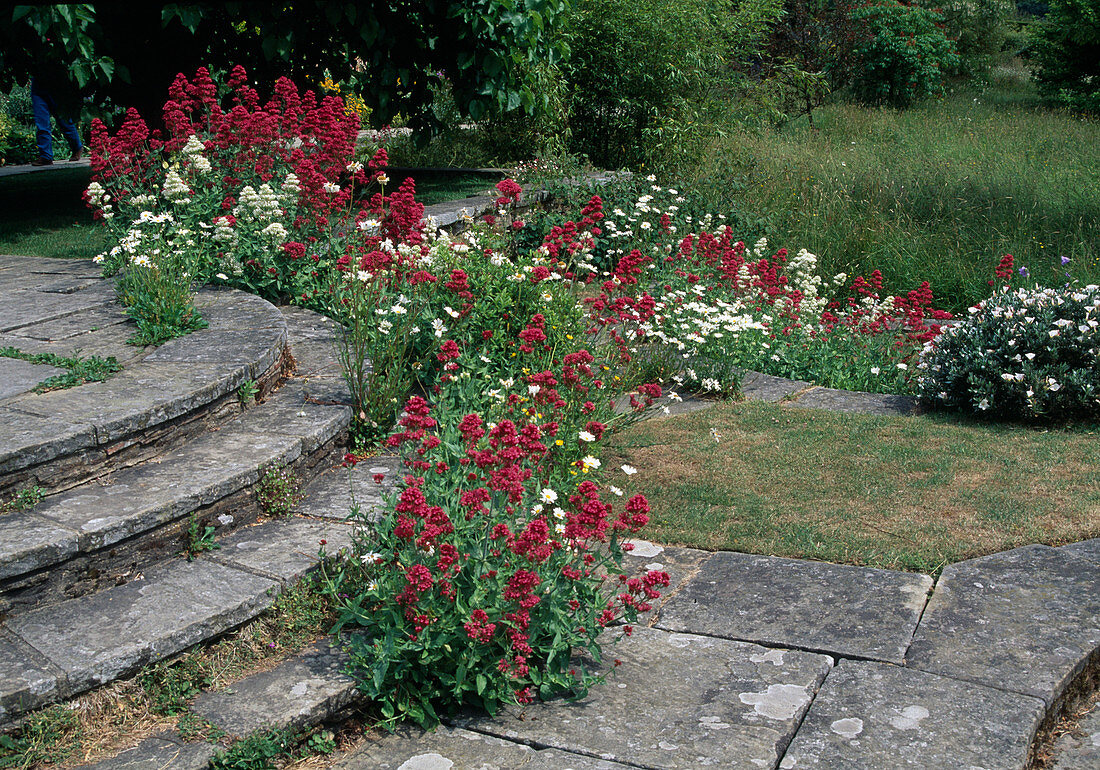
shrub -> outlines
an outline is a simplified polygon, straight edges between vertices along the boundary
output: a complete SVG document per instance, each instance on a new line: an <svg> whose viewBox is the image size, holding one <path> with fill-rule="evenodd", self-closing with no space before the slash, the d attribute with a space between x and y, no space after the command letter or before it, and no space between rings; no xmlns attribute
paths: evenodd
<svg viewBox="0 0 1100 770"><path fill-rule="evenodd" d="M1100 5L1094 0L1051 0L1049 12L1044 20L1035 24L1033 55L1036 66L1035 77L1040 93L1049 100L1073 110L1100 114Z"/></svg>
<svg viewBox="0 0 1100 770"><path fill-rule="evenodd" d="M1008 34L1007 20L1016 13L1015 4L1009 0L950 0L943 2L936 0L919 0L918 6L939 12L943 18L944 31L949 39L954 41L959 55L959 70L969 74L979 73L988 69L1002 53Z"/></svg>
<svg viewBox="0 0 1100 770"><path fill-rule="evenodd" d="M1094 419L1100 415L1100 285L1068 285L1056 288L1002 286L988 299L979 304L957 325L948 328L925 348L920 360L922 395L934 404L991 418L1031 421L1050 421L1077 418Z"/></svg>
<svg viewBox="0 0 1100 770"><path fill-rule="evenodd" d="M944 33L940 14L893 0L876 0L852 12L852 18L864 26L871 37L855 50L856 68L852 88L857 98L868 104L888 104L901 109L921 99L942 93L944 73L958 66L959 60L954 44Z"/></svg>

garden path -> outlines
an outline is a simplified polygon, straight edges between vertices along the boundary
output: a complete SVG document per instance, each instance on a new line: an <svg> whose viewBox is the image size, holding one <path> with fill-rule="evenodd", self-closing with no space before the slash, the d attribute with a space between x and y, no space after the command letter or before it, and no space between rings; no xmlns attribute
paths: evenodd
<svg viewBox="0 0 1100 770"><path fill-rule="evenodd" d="M537 704L496 715L462 714L431 735L410 728L373 741L337 761L339 768L460 768L474 761L503 767L686 768L715 765L754 768L1025 768L1039 732L1059 716L1065 703L1096 674L1100 653L1100 539L1057 548L1035 545L948 566L939 576L638 543L627 561L631 570L664 569L673 581L659 604L622 643L608 648L608 682L578 702ZM269 606L275 595L314 567L319 540L339 548L352 534L341 520L353 500L370 508L384 491L368 478L382 472L391 487L399 466L392 457L364 462L349 470L333 464L349 416L325 319L229 291L201 295L210 328L152 352L134 352L122 373L105 383L58 392L43 409L26 390L37 373L7 376L9 393L0 404L5 473L37 473L54 461L79 454L82 468L141 444L140 436L166 425L163 444L96 481L50 495L32 510L0 516L4 599L27 600L0 624L0 720L98 685L239 624ZM87 344L86 353L120 345L125 325L111 309L109 288L87 265L3 256L0 260L0 332L26 345ZM80 559L104 558L107 573L119 566L108 558L143 537L144 527L180 525L191 511L251 524L245 499L263 466L298 462L315 476L297 517L217 532L221 548L188 561L166 552L154 563L126 568L86 596L35 594L43 578ZM355 683L343 673L344 653L322 641L276 667L200 697L191 708L230 735L333 718L356 700ZM844 393L756 375L745 380L746 395L808 408L909 413L915 404L897 398ZM163 733L99 767L205 768L217 747ZM251 378L264 391L286 366L288 341L299 371L258 405L241 411L237 389ZM187 433L178 418L205 410L202 432ZM35 437L32 450L15 446L32 426L60 433Z"/></svg>

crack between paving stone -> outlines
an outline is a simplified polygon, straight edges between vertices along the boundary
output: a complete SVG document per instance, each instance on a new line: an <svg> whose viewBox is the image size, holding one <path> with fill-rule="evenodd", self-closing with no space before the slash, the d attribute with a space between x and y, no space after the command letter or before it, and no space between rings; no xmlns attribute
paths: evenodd
<svg viewBox="0 0 1100 770"><path fill-rule="evenodd" d="M646 623L646 627L654 628L660 617L661 612L668 602L681 592L687 584L699 574L703 566L715 555L712 551L710 555L703 559L687 574L683 578L672 592L663 596L661 604Z"/></svg>
<svg viewBox="0 0 1100 770"><path fill-rule="evenodd" d="M0 329L0 333L11 333L35 325L63 319L80 313L86 311L116 304L118 300L112 299L98 304L88 306L44 318L40 318L8 328L4 328ZM72 292L73 296L79 292ZM51 293L49 292L38 292L41 293Z"/></svg>
<svg viewBox="0 0 1100 770"><path fill-rule="evenodd" d="M907 666L888 660L878 658L847 653L841 653L837 651L789 644L783 644L771 641L741 637L731 637L694 631L681 631L665 628L659 628L653 627L662 632L684 634L735 642L752 644L770 649L787 650L828 656L836 661L847 660L866 662L883 663L902 668Z"/></svg>
<svg viewBox="0 0 1100 770"><path fill-rule="evenodd" d="M564 748L539 742L535 740L524 740L517 737L502 736L473 726L464 726L443 720L443 723L454 729L461 729L476 733L491 738L518 745L526 746L537 751L552 750L574 755L612 762L641 770L661 770L653 765L640 764L624 758L611 758L607 756L585 751Z"/></svg>
<svg viewBox="0 0 1100 770"><path fill-rule="evenodd" d="M903 661L907 660L907 656L917 632L919 629L929 605L930 601L938 586L940 578L938 576L926 593L923 605L918 615L917 620L910 635L902 656Z"/></svg>
<svg viewBox="0 0 1100 770"><path fill-rule="evenodd" d="M790 738L778 753L777 760L775 768L780 768L787 754L787 752L797 736L821 690L825 685L828 678L837 667L837 660L829 668L818 685L814 690L809 702L793 730L790 734Z"/></svg>

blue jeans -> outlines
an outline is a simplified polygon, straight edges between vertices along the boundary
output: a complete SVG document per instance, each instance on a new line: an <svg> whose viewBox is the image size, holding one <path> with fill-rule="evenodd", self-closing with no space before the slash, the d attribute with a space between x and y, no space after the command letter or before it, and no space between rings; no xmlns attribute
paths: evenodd
<svg viewBox="0 0 1100 770"><path fill-rule="evenodd" d="M55 100L47 93L38 89L36 81L32 77L31 88L31 98L34 118L37 131L36 135L38 152L43 159L53 160L52 134L50 124L51 113L53 114L62 133L65 137L74 153L83 146L74 123L69 119L58 114L57 106Z"/></svg>

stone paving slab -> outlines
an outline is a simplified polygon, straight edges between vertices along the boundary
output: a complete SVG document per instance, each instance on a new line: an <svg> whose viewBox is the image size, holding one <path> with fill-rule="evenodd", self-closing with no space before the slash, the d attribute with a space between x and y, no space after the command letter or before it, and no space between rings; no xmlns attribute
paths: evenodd
<svg viewBox="0 0 1100 770"><path fill-rule="evenodd" d="M650 768L694 768L711 765L732 768L774 767L794 733L832 662L828 656L796 651L770 650L761 646L639 627L631 637L605 650L605 668L615 657L622 661L605 684L593 688L585 699L572 703L559 701L507 708L494 717L470 714L454 719L456 726L495 736Z"/></svg>
<svg viewBox="0 0 1100 770"><path fill-rule="evenodd" d="M829 674L779 766L784 770L831 768L850 770L977 768L984 770L1022 770L1027 764L1029 748L1045 711L1041 700L887 664L842 660Z"/></svg>
<svg viewBox="0 0 1100 770"><path fill-rule="evenodd" d="M394 487L404 470L403 462L395 456L380 456L363 460L349 468L340 467L332 469L319 476L307 487L300 509L304 513L311 516L340 520L347 520L353 505L358 505L362 515L372 518L381 513L385 497ZM383 484L379 484L372 478L377 474L383 474Z"/></svg>
<svg viewBox="0 0 1100 770"><path fill-rule="evenodd" d="M712 555L710 552L673 546L663 546L640 540L631 540L634 549L624 556L623 571L629 574L637 574L653 570L663 571L669 574L670 582L668 587L661 589L662 597L652 603L654 608L646 617L651 617L657 614L660 608L672 596L683 587L687 579L695 573L703 562Z"/></svg>
<svg viewBox="0 0 1100 770"><path fill-rule="evenodd" d="M461 729L439 727L434 732L425 733L413 728L404 728L375 742L367 743L333 765L331 770L511 770L516 767L525 770L625 770L630 766L610 761L552 749L537 750L529 746Z"/></svg>
<svg viewBox="0 0 1100 770"><path fill-rule="evenodd" d="M656 626L667 630L708 635L763 644L821 651L842 656L902 662L933 580L927 575L720 551L706 560L691 581L662 607Z"/></svg>
<svg viewBox="0 0 1100 770"><path fill-rule="evenodd" d="M264 402L261 408L250 411L250 421L259 433L275 433L294 436L302 440L304 453L309 454L347 429L351 421L351 407L344 405L323 405L305 401L302 390L284 385Z"/></svg>
<svg viewBox="0 0 1100 770"><path fill-rule="evenodd" d="M185 742L171 732L165 732L146 739L137 746L118 755L93 764L78 766L84 770L205 770L218 749L215 745L202 742Z"/></svg>
<svg viewBox="0 0 1100 770"><path fill-rule="evenodd" d="M212 327L190 333L163 345L144 359L148 363L181 363L192 364L215 363L242 364L250 367L250 376L254 379L270 368L281 356L286 343L286 327L241 330Z"/></svg>
<svg viewBox="0 0 1100 770"><path fill-rule="evenodd" d="M58 339L39 339L28 336L23 336L23 332L31 330L36 327L25 327L12 333L0 334L0 346L12 346L23 352L36 354L47 353L63 357L78 357L87 358L94 355L104 358L114 357L124 367L132 365L145 357L154 348L129 345L126 341L128 335L124 336L120 331L129 331L128 327L110 327Z"/></svg>
<svg viewBox="0 0 1100 770"><path fill-rule="evenodd" d="M1034 545L946 566L915 634L907 659L910 667L1037 697L1051 707L1100 646L1100 571L1095 562L1056 548Z"/></svg>
<svg viewBox="0 0 1100 770"><path fill-rule="evenodd" d="M288 520L274 520L239 530L220 542L221 548L209 554L207 558L234 567L277 579L286 584L295 582L319 564L319 553L323 542L326 555L334 555L351 545L352 526L345 524L312 519L297 518Z"/></svg>
<svg viewBox="0 0 1100 770"><path fill-rule="evenodd" d="M211 328L221 328L233 330L277 330L285 327L287 322L285 315L287 308L276 308L261 297L236 290L206 288L196 297L195 306Z"/></svg>
<svg viewBox="0 0 1100 770"><path fill-rule="evenodd" d="M11 716L46 704L56 699L58 692L58 675L42 660L35 661L38 657L33 650L20 641L0 631L0 725L6 723Z"/></svg>
<svg viewBox="0 0 1100 770"><path fill-rule="evenodd" d="M117 304L93 307L61 318L35 323L21 328L16 332L21 336L44 341L68 339L89 334L94 331L100 331L126 323L128 318L124 310ZM114 330L115 335L129 336L129 330Z"/></svg>
<svg viewBox="0 0 1100 770"><path fill-rule="evenodd" d="M19 511L0 516L0 580L32 572L45 565L54 564L72 557L79 551L79 536L77 532L28 511Z"/></svg>
<svg viewBox="0 0 1100 770"><path fill-rule="evenodd" d="M45 364L34 364L24 360L5 357L0 357L0 401L30 391L37 385L48 378L66 373L65 369Z"/></svg>
<svg viewBox="0 0 1100 770"><path fill-rule="evenodd" d="M46 462L61 456L95 445L95 429L91 424L77 419L31 414L15 408L0 407L0 475Z"/></svg>
<svg viewBox="0 0 1100 770"><path fill-rule="evenodd" d="M85 485L46 499L36 507L35 513L79 533L79 546L82 551L94 551L179 518L194 509L214 502L255 482L265 465L285 465L301 455L301 439L281 434L263 434L232 425L216 433L208 434L164 455L156 462L147 463L112 474L105 484Z"/></svg>
<svg viewBox="0 0 1100 770"><path fill-rule="evenodd" d="M848 391L821 387L814 387L790 401L790 405L802 408L826 410L841 413L853 413L889 416L906 416L916 413L919 401L915 398L906 396Z"/></svg>
<svg viewBox="0 0 1100 770"><path fill-rule="evenodd" d="M192 704L191 710L233 736L245 737L255 732L273 727L301 729L320 723L351 703L357 694L355 681L343 672L349 657L339 648L323 638L305 650L268 671L255 674L233 684L223 690L203 693Z"/></svg>
<svg viewBox="0 0 1100 770"><path fill-rule="evenodd" d="M1100 563L1100 538L1097 538L1059 547L1060 551L1078 556Z"/></svg>
<svg viewBox="0 0 1100 770"><path fill-rule="evenodd" d="M89 423L95 425L97 444L112 443L125 436L191 412L234 390L251 377L251 365L233 362L188 363L143 362L117 374L108 381L88 384L76 388L20 397L7 402L7 406L31 414L67 421Z"/></svg>
<svg viewBox="0 0 1100 770"><path fill-rule="evenodd" d="M778 377L752 371L744 372L740 385L742 394L747 399L757 400L774 403L782 401L803 390L812 387L810 383Z"/></svg>
<svg viewBox="0 0 1100 770"><path fill-rule="evenodd" d="M125 675L148 663L163 659L242 623L272 605L279 583L202 559L194 562L176 561L147 574L144 579L20 615L6 622L10 631L43 654L66 675L68 694L75 694ZM10 678L0 683L0 698L27 685Z"/></svg>
<svg viewBox="0 0 1100 770"><path fill-rule="evenodd" d="M0 311L0 332L9 332L31 324L71 315L86 309L116 302L114 287L105 282L101 283L71 294L37 291L32 288L18 290L5 293L3 307Z"/></svg>
<svg viewBox="0 0 1100 770"><path fill-rule="evenodd" d="M1100 704L1097 704L1079 723L1074 731L1064 734L1058 738L1053 747L1053 761L1051 765L1052 770L1095 770L1100 767Z"/></svg>

